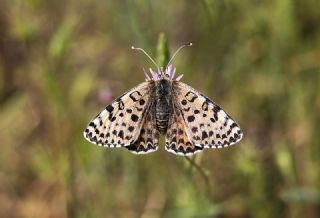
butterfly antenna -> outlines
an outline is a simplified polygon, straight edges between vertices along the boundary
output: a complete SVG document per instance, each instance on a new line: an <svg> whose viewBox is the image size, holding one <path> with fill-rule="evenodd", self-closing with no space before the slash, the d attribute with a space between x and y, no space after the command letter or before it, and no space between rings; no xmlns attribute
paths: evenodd
<svg viewBox="0 0 320 218"><path fill-rule="evenodd" d="M131 46L131 49L136 50L138 50L144 53L153 63L157 68L158 69L160 69L158 65L156 63L150 56L150 55L141 48L137 48L133 46Z"/></svg>
<svg viewBox="0 0 320 218"><path fill-rule="evenodd" d="M174 58L179 52L180 50L186 47L189 47L193 45L193 43L189 43L185 44L179 47L173 55L169 61L166 67L167 68Z"/></svg>

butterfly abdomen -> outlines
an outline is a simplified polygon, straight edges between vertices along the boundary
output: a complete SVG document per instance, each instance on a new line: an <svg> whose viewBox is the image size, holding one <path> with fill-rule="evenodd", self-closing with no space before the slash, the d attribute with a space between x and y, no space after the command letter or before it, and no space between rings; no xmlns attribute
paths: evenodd
<svg viewBox="0 0 320 218"><path fill-rule="evenodd" d="M161 134L165 134L168 127L169 117L169 113L164 113L158 112L156 115L156 123L158 130Z"/></svg>
<svg viewBox="0 0 320 218"><path fill-rule="evenodd" d="M156 86L156 101L155 99L156 105L156 125L158 130L161 134L165 134L167 130L169 121L170 114L172 113L171 92L171 86L169 81L164 79L161 79Z"/></svg>

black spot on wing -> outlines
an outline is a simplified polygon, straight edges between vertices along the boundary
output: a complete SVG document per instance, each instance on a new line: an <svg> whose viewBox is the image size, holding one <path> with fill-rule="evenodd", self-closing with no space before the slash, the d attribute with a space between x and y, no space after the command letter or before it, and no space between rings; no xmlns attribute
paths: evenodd
<svg viewBox="0 0 320 218"><path fill-rule="evenodd" d="M188 91L190 92L187 92L186 96L185 94L186 99L190 102L194 102L195 100L198 96L194 93L192 91Z"/></svg>
<svg viewBox="0 0 320 218"><path fill-rule="evenodd" d="M124 134L123 130L120 130L118 134L118 138L119 136L122 140L124 138Z"/></svg>
<svg viewBox="0 0 320 218"><path fill-rule="evenodd" d="M124 104L122 100L119 100L118 105L119 110L123 110L124 108Z"/></svg>
<svg viewBox="0 0 320 218"><path fill-rule="evenodd" d="M189 112L190 111L190 107L184 109L185 112Z"/></svg>
<svg viewBox="0 0 320 218"><path fill-rule="evenodd" d="M92 136L92 132L90 132L87 134L88 138L90 138L91 140Z"/></svg>
<svg viewBox="0 0 320 218"><path fill-rule="evenodd" d="M234 138L237 139L241 138L240 137L238 134L234 134Z"/></svg>
<svg viewBox="0 0 320 218"><path fill-rule="evenodd" d="M137 122L139 118L137 115L133 114L131 116L131 120L135 122Z"/></svg>
<svg viewBox="0 0 320 218"><path fill-rule="evenodd" d="M214 118L216 122L218 119L217 113L214 113Z"/></svg>
<svg viewBox="0 0 320 218"><path fill-rule="evenodd" d="M202 106L202 110L207 111L208 111L208 102L206 101L204 102L203 102Z"/></svg>
<svg viewBox="0 0 320 218"><path fill-rule="evenodd" d="M185 139L181 138L178 140L178 144L184 144L184 140Z"/></svg>
<svg viewBox="0 0 320 218"><path fill-rule="evenodd" d="M145 129L141 129L140 134L144 134L145 133Z"/></svg>
<svg viewBox="0 0 320 218"><path fill-rule="evenodd" d="M217 113L222 109L217 105L215 105L213 109L214 112Z"/></svg>
<svg viewBox="0 0 320 218"><path fill-rule="evenodd" d="M238 126L237 125L236 123L231 123L233 124L229 127L232 129Z"/></svg>
<svg viewBox="0 0 320 218"><path fill-rule="evenodd" d="M106 108L106 109L110 114L114 109L114 107L112 105L108 105Z"/></svg>
<svg viewBox="0 0 320 218"><path fill-rule="evenodd" d="M225 127L226 127L229 119L229 117L227 116L223 124L224 126Z"/></svg>
<svg viewBox="0 0 320 218"><path fill-rule="evenodd" d="M145 104L145 100L144 99L140 99L139 103L141 106Z"/></svg>
<svg viewBox="0 0 320 218"><path fill-rule="evenodd" d="M187 104L187 100L183 99L181 102L182 105L186 105Z"/></svg>
<svg viewBox="0 0 320 218"><path fill-rule="evenodd" d="M95 136L92 138L91 139L92 141L97 142L97 137Z"/></svg>
<svg viewBox="0 0 320 218"><path fill-rule="evenodd" d="M136 91L132 92L129 96L135 103L138 99L138 98L142 96L140 92L139 91Z"/></svg>
<svg viewBox="0 0 320 218"><path fill-rule="evenodd" d="M171 141L172 142L176 143L177 141L176 137L174 136Z"/></svg>
<svg viewBox="0 0 320 218"><path fill-rule="evenodd" d="M191 115L187 117L188 122L193 122L195 119L194 115Z"/></svg>
<svg viewBox="0 0 320 218"><path fill-rule="evenodd" d="M192 127L192 129L191 129L193 133L195 133L199 130L198 129L197 127Z"/></svg>
<svg viewBox="0 0 320 218"><path fill-rule="evenodd" d="M202 140L206 139L207 137L208 139L208 135L206 131L203 131L202 134Z"/></svg>
<svg viewBox="0 0 320 218"><path fill-rule="evenodd" d="M89 126L90 126L94 128L96 128L96 124L94 122L90 122Z"/></svg>

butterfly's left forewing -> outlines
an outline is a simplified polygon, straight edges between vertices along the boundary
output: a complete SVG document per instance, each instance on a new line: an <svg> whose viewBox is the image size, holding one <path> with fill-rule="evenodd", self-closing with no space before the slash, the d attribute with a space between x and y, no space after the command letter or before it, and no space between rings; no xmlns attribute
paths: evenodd
<svg viewBox="0 0 320 218"><path fill-rule="evenodd" d="M223 110L215 103L191 87L181 82L173 81L172 85L173 87L173 102L176 108L181 112L189 139L196 146L203 148L220 148L229 146L241 140L243 134L238 124Z"/></svg>
<svg viewBox="0 0 320 218"><path fill-rule="evenodd" d="M152 101L154 97L154 81L147 81L137 86L115 100L96 116L88 125L84 132L84 137L91 142L98 145L110 147L124 147L134 143L138 138L146 116L149 112Z"/></svg>

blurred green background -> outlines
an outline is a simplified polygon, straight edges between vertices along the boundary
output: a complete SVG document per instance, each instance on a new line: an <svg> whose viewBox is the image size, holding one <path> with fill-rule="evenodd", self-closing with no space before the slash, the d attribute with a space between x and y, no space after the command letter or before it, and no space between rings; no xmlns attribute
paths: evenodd
<svg viewBox="0 0 320 218"><path fill-rule="evenodd" d="M114 0L54 0L0 0L0 217L223 217L320 217L320 6L318 0L268 0L200 0L196 1ZM244 132L244 139L235 146L226 149L206 150L189 160L166 152L163 146L156 152L146 155L133 155L125 149L106 149L91 144L84 139L82 133L89 120L115 98L144 80L142 68L153 67L152 63L140 53L130 49L131 45L143 48L163 64L167 46L171 52L185 42L193 42L194 46L186 49L175 58L174 63L178 72L184 74L184 81L216 101L239 123Z"/></svg>

